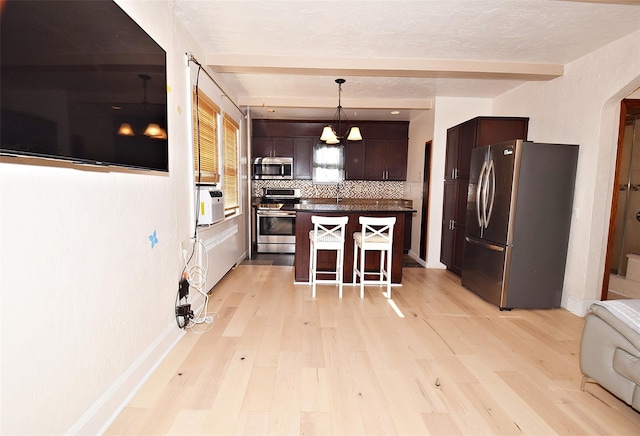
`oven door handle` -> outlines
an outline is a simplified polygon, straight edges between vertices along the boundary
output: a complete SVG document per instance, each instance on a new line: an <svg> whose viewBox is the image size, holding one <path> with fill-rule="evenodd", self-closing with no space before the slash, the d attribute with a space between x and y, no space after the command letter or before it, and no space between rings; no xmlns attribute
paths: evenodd
<svg viewBox="0 0 640 436"><path fill-rule="evenodd" d="M262 210L258 210L257 213L258 215L267 216L278 217L282 217L295 216L297 212L293 211L280 211Z"/></svg>

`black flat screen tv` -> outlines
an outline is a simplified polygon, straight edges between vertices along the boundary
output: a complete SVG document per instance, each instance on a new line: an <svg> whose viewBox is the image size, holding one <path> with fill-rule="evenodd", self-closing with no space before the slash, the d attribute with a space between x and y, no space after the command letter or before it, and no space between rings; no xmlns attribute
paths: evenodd
<svg viewBox="0 0 640 436"><path fill-rule="evenodd" d="M166 52L131 18L112 0L69 1L0 0L0 103L1 107L0 154L55 159L87 164L116 166L163 171L168 171Z"/></svg>

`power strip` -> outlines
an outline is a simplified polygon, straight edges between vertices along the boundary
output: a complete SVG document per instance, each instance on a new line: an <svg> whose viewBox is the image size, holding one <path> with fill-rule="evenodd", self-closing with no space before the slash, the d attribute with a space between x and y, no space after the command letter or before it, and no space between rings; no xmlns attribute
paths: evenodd
<svg viewBox="0 0 640 436"><path fill-rule="evenodd" d="M213 317L211 316L207 316L203 317L195 318L193 321L196 323L205 323L209 324L213 323Z"/></svg>

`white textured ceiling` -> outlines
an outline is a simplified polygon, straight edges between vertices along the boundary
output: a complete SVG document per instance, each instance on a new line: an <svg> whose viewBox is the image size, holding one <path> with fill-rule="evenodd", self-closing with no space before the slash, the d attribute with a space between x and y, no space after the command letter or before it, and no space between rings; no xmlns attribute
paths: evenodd
<svg viewBox="0 0 640 436"><path fill-rule="evenodd" d="M435 96L474 97L495 97L529 80L552 80L562 74L564 65L616 40L640 29L640 1L480 0L292 1L261 0L257 1L175 0L176 14L206 51L207 58L197 60L223 75L225 82L234 89L240 106L251 106L253 116L259 118L331 118L337 104L336 78L345 77L341 102L351 119L393 119L389 114L390 109L400 109L398 118L406 120L431 106Z"/></svg>

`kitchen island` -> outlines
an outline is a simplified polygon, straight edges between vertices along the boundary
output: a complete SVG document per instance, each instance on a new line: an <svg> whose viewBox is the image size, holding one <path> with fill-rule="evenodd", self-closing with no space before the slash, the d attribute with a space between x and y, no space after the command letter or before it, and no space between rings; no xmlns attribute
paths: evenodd
<svg viewBox="0 0 640 436"><path fill-rule="evenodd" d="M353 233L362 230L359 221L359 216L386 217L396 217L393 236L392 267L391 278L393 284L400 284L402 280L402 268L405 239L405 226L410 225L412 214L416 212L407 201L399 200L382 200L376 201L366 200L346 199L339 202L326 202L303 201L298 204L285 207L296 212L296 245L294 267L295 265L295 282L309 282L309 264L310 252L309 231L314 228L310 217L314 215L327 216L348 216L349 220L346 227L344 266L344 283L351 283L353 279ZM318 256L318 271L335 269L336 252L329 251L319 251ZM380 256L378 252L368 252L366 260L365 270L372 271L379 269Z"/></svg>

